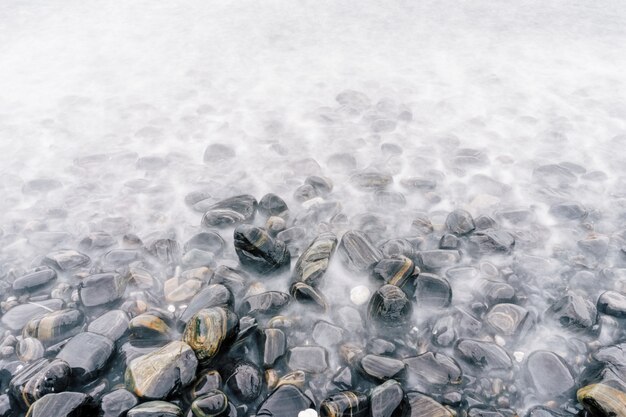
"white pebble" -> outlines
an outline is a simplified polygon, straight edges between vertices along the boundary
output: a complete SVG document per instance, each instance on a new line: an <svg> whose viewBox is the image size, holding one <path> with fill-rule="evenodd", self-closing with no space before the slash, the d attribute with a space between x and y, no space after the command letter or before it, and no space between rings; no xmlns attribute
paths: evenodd
<svg viewBox="0 0 626 417"><path fill-rule="evenodd" d="M500 336L498 335L497 334L494 338L495 343L500 346L505 346L506 344L506 340Z"/></svg>
<svg viewBox="0 0 626 417"><path fill-rule="evenodd" d="M353 288L350 293L350 300L356 305L362 305L368 301L371 293L369 289L366 286L360 285Z"/></svg>
<svg viewBox="0 0 626 417"><path fill-rule="evenodd" d="M173 305L169 305L167 309L168 311L172 313L175 312L175 306Z"/></svg>
<svg viewBox="0 0 626 417"><path fill-rule="evenodd" d="M525 354L524 356L524 352L517 351L513 353L513 355L516 361L520 363L523 361Z"/></svg>
<svg viewBox="0 0 626 417"><path fill-rule="evenodd" d="M317 417L318 415L315 409L306 409L306 410L300 411L298 415L298 417Z"/></svg>

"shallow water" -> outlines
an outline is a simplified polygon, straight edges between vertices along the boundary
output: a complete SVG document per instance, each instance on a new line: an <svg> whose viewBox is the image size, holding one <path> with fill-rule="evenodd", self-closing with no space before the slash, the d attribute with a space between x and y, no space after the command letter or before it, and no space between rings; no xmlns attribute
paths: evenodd
<svg viewBox="0 0 626 417"><path fill-rule="evenodd" d="M319 232L331 230L340 237L348 229L363 230L375 245L396 237L420 238L419 250L437 249L449 211L465 208L475 218L489 215L516 240L511 253L474 256L462 245L460 262L431 271L450 279L453 305L442 311L415 305L410 328L417 341L413 354L433 349L427 339L435 316L471 311L483 321L481 285L487 278L509 283L516 289L516 302L532 314L534 326L517 340L460 330L458 337L489 338L507 349L521 368L531 352L545 348L564 357L577 379L596 348L624 342L624 323L619 320L580 333L563 326L546 312L568 290L594 303L605 290L626 291L626 171L623 152L626 148L625 39L626 6L621 2L540 1L468 2L329 2L169 2L21 1L0 4L0 208L0 274L8 284L42 262L42 257L58 248L76 248L88 233L101 230L113 236L121 248L123 234L133 233L147 243L163 235L182 243L201 230L202 208L233 195L252 194L257 200L270 191L284 198L290 210L287 225L302 227L303 237L287 243L294 261ZM560 399L535 397L517 368L512 377L480 371L475 378L512 380L518 391L506 405L484 388L481 399L486 405L514 409L521 415L533 406L551 401L571 412L580 410L572 393ZM350 292L357 284L374 292L380 284L350 270L334 255L322 289L332 307L328 318L350 302ZM333 191L306 202L300 188L311 174L330 179ZM394 178L384 191L359 187L354 175L365 172L383 173ZM227 243L225 254L216 256L216 264L238 265L231 228L218 229ZM309 207L326 202L340 203L330 212L308 222L302 219ZM288 274L268 279L252 276L268 289L288 292ZM196 190L210 195L196 211L184 199ZM205 162L205 149L213 143L227 146L226 156L210 152ZM100 267L105 251L92 251L92 272ZM75 286L79 281L71 273L60 273L58 280ZM585 239L600 240L600 252L590 253ZM578 204L565 214L552 207L564 202ZM329 349L331 368L341 364L335 348ZM294 304L288 313L308 314L306 308ZM1 293L5 304L14 296L9 286ZM175 266L169 265L160 280L171 278ZM292 343L312 343L303 332ZM160 299L157 307L182 309ZM254 223L263 227L264 219L258 215ZM452 409L466 413L467 404ZM326 391L313 386L316 395Z"/></svg>

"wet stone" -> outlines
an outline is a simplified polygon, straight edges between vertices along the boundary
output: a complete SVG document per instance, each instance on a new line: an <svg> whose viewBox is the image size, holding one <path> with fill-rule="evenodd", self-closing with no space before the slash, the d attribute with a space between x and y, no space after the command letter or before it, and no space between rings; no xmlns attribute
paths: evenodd
<svg viewBox="0 0 626 417"><path fill-rule="evenodd" d="M190 412L187 416L192 417L208 417L227 416L231 417L231 414L225 414L229 409L229 402L227 396L222 392L218 390L213 390L200 397L193 401Z"/></svg>
<svg viewBox="0 0 626 417"><path fill-rule="evenodd" d="M353 387L353 377L352 372L350 368L346 366L342 368L333 376L332 380L332 384L336 387L341 390L347 390Z"/></svg>
<svg viewBox="0 0 626 417"><path fill-rule="evenodd" d="M107 248L116 244L115 238L108 233L100 231L101 232L93 232L89 234L84 238L83 238L79 244L79 249L86 251Z"/></svg>
<svg viewBox="0 0 626 417"><path fill-rule="evenodd" d="M303 304L307 304L311 308L321 312L326 312L328 309L328 302L322 293L317 289L302 282L294 282L290 288L290 293L294 300Z"/></svg>
<svg viewBox="0 0 626 417"><path fill-rule="evenodd" d="M362 417L369 416L370 406L370 402L368 396L362 393L353 391L343 391L331 395L320 404L320 417L339 417L343 416ZM381 395L379 394L377 398L379 398L379 402L383 402L380 399Z"/></svg>
<svg viewBox="0 0 626 417"><path fill-rule="evenodd" d="M42 343L38 340L29 336L18 341L17 345L15 347L15 353L19 360L26 362L28 362L39 359L43 357L45 353L45 349Z"/></svg>
<svg viewBox="0 0 626 417"><path fill-rule="evenodd" d="M258 204L255 197L248 194L244 194L225 199L214 204L208 207L202 218L202 225L206 227L225 227L244 222L249 222L253 220L256 213Z"/></svg>
<svg viewBox="0 0 626 417"><path fill-rule="evenodd" d="M328 322L324 321L318 321L314 326L312 336L314 341L319 345L328 346L332 346L337 345L343 341L344 334L344 330L340 327Z"/></svg>
<svg viewBox="0 0 626 417"><path fill-rule="evenodd" d="M405 363L400 360L388 357L369 354L363 357L360 362L362 370L365 374L378 380L385 380L402 376L403 373L406 367Z"/></svg>
<svg viewBox="0 0 626 417"><path fill-rule="evenodd" d="M91 322L88 327L89 332L98 334L104 336L113 341L119 340L127 331L129 322L128 314L121 310L112 310L105 313Z"/></svg>
<svg viewBox="0 0 626 417"><path fill-rule="evenodd" d="M578 220L584 218L588 213L584 206L577 202L568 201L555 204L551 206L549 212L554 216L560 219L565 220Z"/></svg>
<svg viewBox="0 0 626 417"><path fill-rule="evenodd" d="M428 270L434 270L449 267L451 267L460 262L461 258L460 252L456 250L429 250L427 251L419 251L417 254L417 261L419 266Z"/></svg>
<svg viewBox="0 0 626 417"><path fill-rule="evenodd" d="M568 293L555 302L548 310L563 327L573 329L584 329L589 328L595 324L597 312L596 307L588 300L579 295L569 291Z"/></svg>
<svg viewBox="0 0 626 417"><path fill-rule="evenodd" d="M332 233L328 232L318 236L300 256L296 263L293 274L293 279L314 287L319 284L329 265L332 256L337 245L337 237Z"/></svg>
<svg viewBox="0 0 626 417"><path fill-rule="evenodd" d="M543 406L535 406L530 409L527 414L527 417L574 417L575 414L559 409L551 408Z"/></svg>
<svg viewBox="0 0 626 417"><path fill-rule="evenodd" d="M503 303L508 303L515 300L515 289L509 284L503 282L491 281L482 281L476 294L483 296L489 305L493 305Z"/></svg>
<svg viewBox="0 0 626 417"><path fill-rule="evenodd" d="M599 260L603 259L606 255L608 251L609 245L609 238L605 236L595 236L597 237L592 237L578 241L577 244L584 252L593 256Z"/></svg>
<svg viewBox="0 0 626 417"><path fill-rule="evenodd" d="M241 315L271 315L277 313L287 306L290 300L289 294L277 291L269 291L247 297L243 300L239 311Z"/></svg>
<svg viewBox="0 0 626 417"><path fill-rule="evenodd" d="M407 411L405 415L407 417L453 417L453 414L445 407L433 399L419 392L406 392L407 407Z"/></svg>
<svg viewBox="0 0 626 417"><path fill-rule="evenodd" d="M367 190L372 190L383 189L390 185L393 181L393 177L388 174L377 172L366 172L368 171L354 174L350 177L350 182L356 187L360 189Z"/></svg>
<svg viewBox="0 0 626 417"><path fill-rule="evenodd" d="M319 195L326 195L333 191L333 185L332 181L328 178L315 175L311 175L305 179L305 183L313 187L317 191Z"/></svg>
<svg viewBox="0 0 626 417"><path fill-rule="evenodd" d="M310 373L319 373L325 371L328 366L328 353L323 347L315 346L300 346L289 349L288 365L291 370L299 370Z"/></svg>
<svg viewBox="0 0 626 417"><path fill-rule="evenodd" d="M100 409L100 415L103 417L124 417L129 410L138 404L138 399L130 392L125 389L117 389L104 395L101 400Z"/></svg>
<svg viewBox="0 0 626 417"><path fill-rule="evenodd" d="M526 376L530 383L535 389L536 395L541 398L550 399L563 395L574 389L576 383L570 370L563 358L553 352L545 351L535 351L528 356L525 363L525 370Z"/></svg>
<svg viewBox="0 0 626 417"><path fill-rule="evenodd" d="M185 323L195 314L199 311L205 308L217 307L232 308L234 305L234 298L230 290L226 286L219 284L211 284L203 289L194 296L188 304L186 308L179 317L179 321Z"/></svg>
<svg viewBox="0 0 626 417"><path fill-rule="evenodd" d="M267 217L275 216L279 216L281 217L287 214L288 210L288 207L286 203L282 198L277 195L272 193L268 193L262 197L258 204L258 212Z"/></svg>
<svg viewBox="0 0 626 417"><path fill-rule="evenodd" d="M424 383L436 386L461 384L463 374L460 366L454 359L442 353L427 352L419 356L402 359L407 366L407 370L409 382L416 383Z"/></svg>
<svg viewBox="0 0 626 417"><path fill-rule="evenodd" d="M464 360L477 367L488 370L499 369L507 369L511 367L513 363L510 357L504 349L493 343L467 339L460 339L455 348L456 353Z"/></svg>
<svg viewBox="0 0 626 417"><path fill-rule="evenodd" d="M12 417L16 414L14 414L14 410L12 407L11 400L7 394L4 394L0 395L0 417Z"/></svg>
<svg viewBox="0 0 626 417"><path fill-rule="evenodd" d="M383 285L373 294L368 306L368 317L383 328L388 327L402 327L407 324L412 312L412 306L404 291L397 287L392 285Z"/></svg>
<svg viewBox="0 0 626 417"><path fill-rule="evenodd" d="M51 312L36 318L31 319L23 328L22 335L26 338L30 337L35 338L44 343L51 344L70 337L79 332L84 320L84 315L81 311L74 309L66 309Z"/></svg>
<svg viewBox="0 0 626 417"><path fill-rule="evenodd" d="M382 253L373 245L368 237L363 232L351 230L345 233L342 237L339 245L339 249L345 261L352 270L359 272L367 271L382 259Z"/></svg>
<svg viewBox="0 0 626 417"><path fill-rule="evenodd" d="M218 255L222 253L226 245L223 239L218 233L210 231L201 232L191 237L184 245L184 251L187 252L193 249L197 249L208 252Z"/></svg>
<svg viewBox="0 0 626 417"><path fill-rule="evenodd" d="M285 243L278 239L274 239L263 229L257 227L246 225L239 225L234 232L235 248L241 264L245 267L262 274L267 274L280 272L290 267L290 253L287 249Z"/></svg>
<svg viewBox="0 0 626 417"><path fill-rule="evenodd" d="M452 291L451 286L448 280L435 274L425 273L420 273L414 281L415 296L418 306L427 306L439 308L443 308L450 305L452 298Z"/></svg>
<svg viewBox="0 0 626 417"><path fill-rule="evenodd" d="M67 363L58 359L51 362L45 359L40 359L25 367L11 379L9 386L9 391L14 399L23 409L27 409L36 401L48 394L62 392L67 388L70 382L71 370Z"/></svg>
<svg viewBox="0 0 626 417"><path fill-rule="evenodd" d="M441 238L439 242L439 248L442 249L446 249L450 250L453 249L457 249L460 245L460 241L458 237L452 234L444 234Z"/></svg>
<svg viewBox="0 0 626 417"><path fill-rule="evenodd" d="M409 258L401 257L402 258L388 259L384 259L377 263L373 269L372 274L375 278L387 284L395 285L404 289L407 286L409 279L414 272L415 267L413 262Z"/></svg>
<svg viewBox="0 0 626 417"><path fill-rule="evenodd" d="M32 319L42 315L52 310L59 310L65 306L63 300L57 299L50 299L41 301L18 305L12 308L2 316L1 320L4 325L11 330L17 331L21 331L24 326Z"/></svg>
<svg viewBox="0 0 626 417"><path fill-rule="evenodd" d="M292 385L282 385L272 392L258 408L256 414L257 417L293 417L297 416L299 412L311 408L315 408L315 404L304 394L296 387Z"/></svg>
<svg viewBox="0 0 626 417"><path fill-rule="evenodd" d="M382 355L391 354L395 351L396 347L393 343L386 340L377 338L370 341L367 346L367 351L376 355Z"/></svg>
<svg viewBox="0 0 626 417"><path fill-rule="evenodd" d="M263 384L262 376L260 371L253 363L245 361L241 361L234 366L234 368L228 371L225 383L236 398L246 403L248 403L256 399L260 394Z"/></svg>
<svg viewBox="0 0 626 417"><path fill-rule="evenodd" d="M398 258L402 256L406 257L412 260L414 260L416 253L416 248L411 242L406 239L391 239L384 242L379 248L382 254L386 258Z"/></svg>
<svg viewBox="0 0 626 417"><path fill-rule="evenodd" d="M88 265L91 261L87 255L74 250L66 249L68 250L60 250L49 253L43 260L44 263L58 270L65 271L76 269Z"/></svg>
<svg viewBox="0 0 626 417"><path fill-rule="evenodd" d="M113 352L113 342L109 339L105 337L94 333L84 332L76 335L64 346L57 356L57 359L61 359L68 363L72 371L72 375L82 381L88 381L93 379L102 371Z"/></svg>
<svg viewBox="0 0 626 417"><path fill-rule="evenodd" d="M220 373L216 370L209 370L198 377L191 388L189 394L192 401L203 396L215 390L222 390L222 379Z"/></svg>
<svg viewBox="0 0 626 417"><path fill-rule="evenodd" d="M476 228L475 225L474 220L470 213L462 209L458 209L451 212L447 217L445 221L446 226L448 230L452 233L456 235L463 235L467 234L471 232Z"/></svg>
<svg viewBox="0 0 626 417"><path fill-rule="evenodd" d="M307 184L303 184L297 188L294 192L293 197L297 202L303 203L313 199L319 195L318 191L311 185Z"/></svg>
<svg viewBox="0 0 626 417"><path fill-rule="evenodd" d="M234 158L236 156L236 152L229 146L224 144L214 143L207 146L203 155L203 159L204 163L209 164L220 162Z"/></svg>
<svg viewBox="0 0 626 417"><path fill-rule="evenodd" d="M33 272L29 273L20 277L16 278L12 285L14 291L31 291L36 288L42 287L50 283L56 279L57 275L55 271L51 269L46 268Z"/></svg>
<svg viewBox="0 0 626 417"><path fill-rule="evenodd" d="M98 411L92 399L86 394L75 392L64 392L60 393L52 393L45 396L34 403L30 408L28 412L28 417L60 417L89 416L96 415Z"/></svg>
<svg viewBox="0 0 626 417"><path fill-rule="evenodd" d="M79 288L79 292L81 303L87 307L94 307L110 303L116 301L122 297L126 288L127 279L120 275L115 273L102 273L89 276L83 280Z"/></svg>
<svg viewBox="0 0 626 417"><path fill-rule="evenodd" d="M221 284L228 288L233 295L237 296L241 294L245 289L249 280L250 279L246 273L238 269L228 267L228 266L221 265L215 270L210 282L212 284Z"/></svg>
<svg viewBox="0 0 626 417"><path fill-rule="evenodd" d="M622 293L615 291L607 291L602 293L598 300L597 305L597 310L602 313L615 317L620 318L626 318L626 295Z"/></svg>
<svg viewBox="0 0 626 417"><path fill-rule="evenodd" d="M129 410L126 417L183 417L183 412L177 405L163 401L149 401L136 406Z"/></svg>
<svg viewBox="0 0 626 417"><path fill-rule="evenodd" d="M371 393L370 405L371 417L402 417L402 404L404 393L400 383L394 380L389 380L384 383L374 388Z"/></svg>
<svg viewBox="0 0 626 417"><path fill-rule="evenodd" d="M626 393L608 385L599 383L586 386L577 390L577 399L591 415L601 417L626 417Z"/></svg>
<svg viewBox="0 0 626 417"><path fill-rule="evenodd" d="M237 315L230 310L220 307L211 307L213 308L202 309L191 317L187 323L183 335L183 341L187 343L193 350L201 363L207 363L223 350L227 348L229 344L233 342L239 330L239 319Z"/></svg>
<svg viewBox="0 0 626 417"><path fill-rule="evenodd" d="M141 252L136 249L113 249L106 254L104 258L105 263L112 266L117 267L125 266L135 261L139 260L141 256Z"/></svg>
<svg viewBox="0 0 626 417"><path fill-rule="evenodd" d="M527 332L532 323L529 313L525 308L514 304L502 303L492 307L485 317L485 322L497 333L504 336L518 336Z"/></svg>
<svg viewBox="0 0 626 417"><path fill-rule="evenodd" d="M277 359L278 359L284 355L286 351L286 337L283 331L279 329L265 329L263 332L263 342L264 346L263 351L263 366L268 367L273 366Z"/></svg>
<svg viewBox="0 0 626 417"><path fill-rule="evenodd" d="M148 399L158 399L165 398L179 389L191 383L195 377L198 361L191 347L185 343L178 341L173 341L159 349L133 359L128 366L125 375L125 382L128 390L135 393L138 397Z"/></svg>
<svg viewBox="0 0 626 417"><path fill-rule="evenodd" d="M164 341L169 341L172 331L169 325L171 321L164 315L157 311L148 311L148 312L137 315L130 320L128 327L130 337L134 344L142 343L147 344L158 344Z"/></svg>
<svg viewBox="0 0 626 417"><path fill-rule="evenodd" d="M511 251L515 244L515 238L508 232L501 230L489 229L473 233L470 237L470 245L473 251L477 253L507 253Z"/></svg>

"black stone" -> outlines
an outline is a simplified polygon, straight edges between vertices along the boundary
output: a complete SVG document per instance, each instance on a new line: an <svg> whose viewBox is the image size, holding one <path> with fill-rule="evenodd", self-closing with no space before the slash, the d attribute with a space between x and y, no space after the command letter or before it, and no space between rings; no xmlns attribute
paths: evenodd
<svg viewBox="0 0 626 417"><path fill-rule="evenodd" d="M35 402L30 408L28 414L29 417L73 417L92 416L97 415L98 409L91 398L86 394L75 392L64 392L60 393L52 393L45 396Z"/></svg>
<svg viewBox="0 0 626 417"><path fill-rule="evenodd" d="M117 389L104 395L101 400L100 407L100 417L121 417L125 416L127 412L138 404L138 398L126 389Z"/></svg>
<svg viewBox="0 0 626 417"><path fill-rule="evenodd" d="M82 304L88 307L94 307L110 303L118 300L123 296L127 283L127 279L116 273L102 273L89 276L83 280L79 288L79 294Z"/></svg>
<svg viewBox="0 0 626 417"><path fill-rule="evenodd" d="M411 303L404 292L400 288L393 285L383 285L371 297L368 307L368 317L382 328L391 327L402 327L408 324L412 311L412 307Z"/></svg>
<svg viewBox="0 0 626 417"><path fill-rule="evenodd" d="M45 285L50 283L55 280L57 276L56 272L52 269L45 268L34 272L29 273L20 277L16 278L12 285L14 291L29 291L36 288L45 286Z"/></svg>
<svg viewBox="0 0 626 417"><path fill-rule="evenodd" d="M76 334L64 347L56 357L67 362L72 370L72 376L81 381L88 381L94 379L106 364L113 351L114 344L111 340L104 336L88 332Z"/></svg>
<svg viewBox="0 0 626 417"><path fill-rule="evenodd" d="M364 272L369 270L378 262L382 259L382 253L373 245L368 237L363 233L359 231L347 231L342 237L339 246L339 250L343 258L350 268L358 272Z"/></svg>
<svg viewBox="0 0 626 417"><path fill-rule="evenodd" d="M282 385L270 394L257 410L256 417L296 417L299 412L311 408L315 409L315 404L304 394L296 387L292 385Z"/></svg>
<svg viewBox="0 0 626 417"><path fill-rule="evenodd" d="M264 229L248 225L239 225L234 232L235 249L241 263L245 267L262 274L267 274L279 272L290 268L290 253L287 249L285 243L280 240L272 238Z"/></svg>
<svg viewBox="0 0 626 417"><path fill-rule="evenodd" d="M226 384L236 398L246 403L252 402L254 400L259 396L263 385L263 379L260 371L253 363L246 361L241 361L228 371L227 372Z"/></svg>
<svg viewBox="0 0 626 417"><path fill-rule="evenodd" d="M626 318L626 295L622 293L615 291L607 291L602 293L598 300L597 304L597 308L599 312L612 316L619 318Z"/></svg>
<svg viewBox="0 0 626 417"><path fill-rule="evenodd" d="M575 387L576 383L571 371L563 358L553 352L545 351L535 351L527 357L524 368L526 377L529 382L535 389L536 394L539 398L550 399L564 395L572 391Z"/></svg>
<svg viewBox="0 0 626 417"><path fill-rule="evenodd" d="M456 209L450 213L447 217L445 222L446 226L451 233L458 235L463 235L467 234L471 232L475 229L475 224L473 218L470 213L464 210L460 209Z"/></svg>
<svg viewBox="0 0 626 417"><path fill-rule="evenodd" d="M259 314L264 315L269 315L276 314L285 307L286 307L290 300L289 294L276 291L268 291L266 292L254 295L248 297L243 300L239 311L241 316L250 315L255 315Z"/></svg>
<svg viewBox="0 0 626 417"><path fill-rule="evenodd" d="M509 369L513 364L511 358L504 349L493 343L469 339L460 339L455 347L455 351L462 359L475 366L486 370L503 369Z"/></svg>
<svg viewBox="0 0 626 417"><path fill-rule="evenodd" d="M288 210L288 206L282 198L277 195L272 193L268 193L261 198L258 205L258 212L267 217L285 215Z"/></svg>

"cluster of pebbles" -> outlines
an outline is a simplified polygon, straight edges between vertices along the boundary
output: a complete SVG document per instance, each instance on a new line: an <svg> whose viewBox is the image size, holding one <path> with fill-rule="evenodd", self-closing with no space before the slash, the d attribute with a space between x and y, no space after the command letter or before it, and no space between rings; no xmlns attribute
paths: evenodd
<svg viewBox="0 0 626 417"><path fill-rule="evenodd" d="M299 159L291 165L295 174L273 192L257 196L244 192L216 196L211 181L201 181L182 199L195 224L161 232L133 234L131 221L123 216L98 219L88 231L75 235L27 222L4 227L1 277L0 416L205 417L312 417L368 416L375 417L626 417L626 234L592 202L601 197L610 199L623 214L623 192L607 192L607 175L564 160L534 166L528 173L533 206L505 206L501 201L513 201L511 187L480 171L490 164L489 151L461 147L454 137L440 138L443 170L424 169L415 177L394 169L403 156L402 138L393 135L414 123L410 107L385 100L373 105L365 94L346 90L337 96L337 106L317 109L312 118L337 134L356 124L370 133L360 145L376 143L385 163L360 167L352 154L338 151L325 158L326 173L315 159ZM139 171L166 172L169 160L126 152L78 158L75 164L86 172L115 160L134 160ZM238 150L221 142L208 145L203 162L220 170L237 163ZM168 195L168 188L153 184L161 177L155 174L125 183L131 195ZM44 195L63 189L60 180L35 179L21 185L23 195ZM9 248L25 236L35 249L47 248L26 267L17 266L16 251ZM467 200L446 210L446 183ZM289 154L290 148L272 142L268 148L280 157ZM445 173L468 180L464 185L447 182ZM64 219L63 209L48 209L47 216ZM436 162L418 158L415 164L434 166ZM501 156L500 164L513 164L513 160ZM573 196L587 194L585 203ZM68 208L81 204L68 199Z"/></svg>

